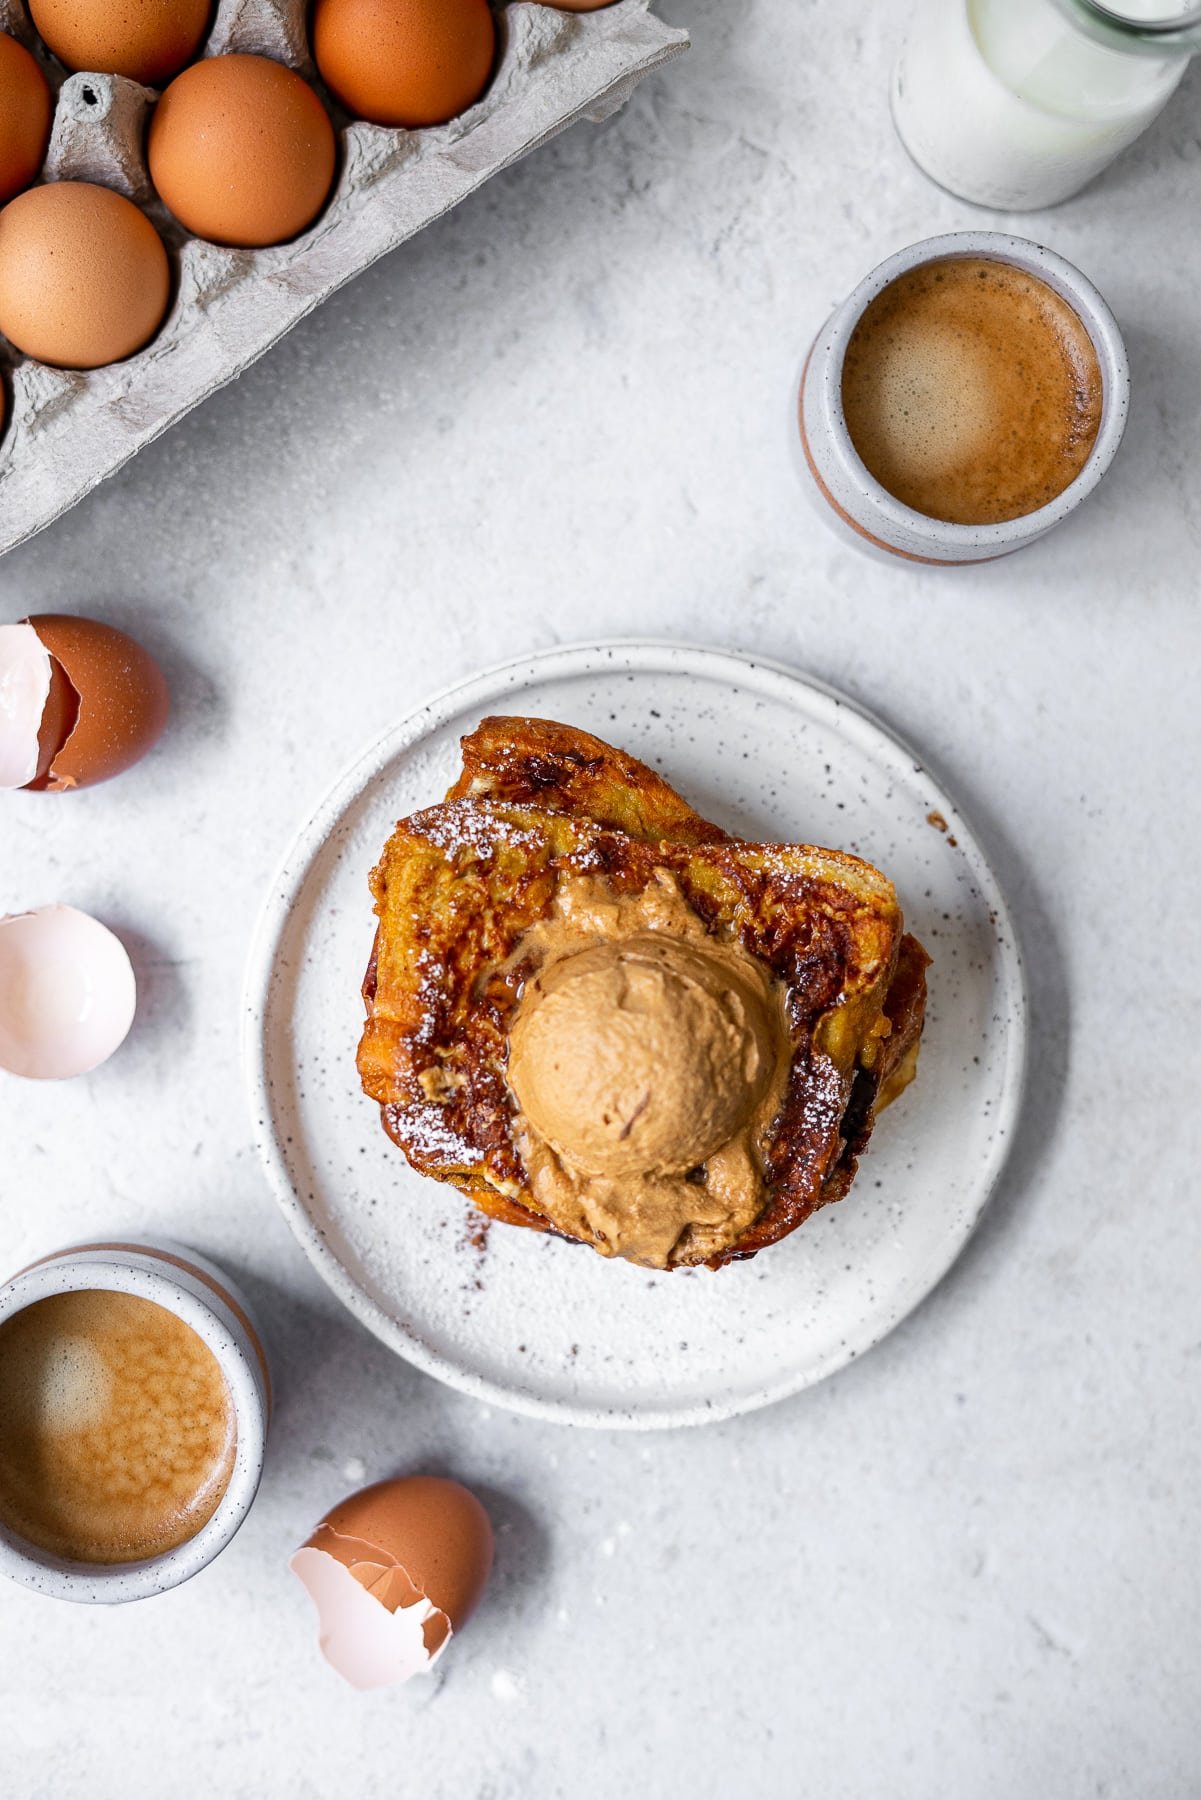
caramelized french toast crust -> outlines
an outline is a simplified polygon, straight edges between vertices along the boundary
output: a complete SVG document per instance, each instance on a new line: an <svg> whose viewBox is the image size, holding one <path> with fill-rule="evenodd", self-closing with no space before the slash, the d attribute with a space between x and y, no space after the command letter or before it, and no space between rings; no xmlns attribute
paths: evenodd
<svg viewBox="0 0 1201 1800"><path fill-rule="evenodd" d="M365 1091L380 1104L384 1127L416 1169L459 1187L485 1214L545 1232L555 1227L536 1209L511 1131L512 1103L505 1077L509 1025L531 967L521 956L522 936L550 912L563 883L582 877L609 884L615 893L638 893L655 881L672 881L714 937L737 940L783 984L792 1050L786 1095L764 1152L764 1205L753 1225L708 1265L744 1258L787 1235L818 1207L845 1194L879 1109L911 1079L924 1014L926 953L904 929L891 883L858 858L805 846L742 844L703 819L646 765L571 727L530 719L488 719L463 742L464 769L445 802L399 822L371 879L379 925L363 991L368 1016L357 1060Z"/></svg>
<svg viewBox="0 0 1201 1800"><path fill-rule="evenodd" d="M661 776L633 757L576 728L537 718L490 716L462 741L463 771L445 799L491 799L563 813L609 827L646 842L672 841L689 844L725 841L726 833L697 814Z"/></svg>

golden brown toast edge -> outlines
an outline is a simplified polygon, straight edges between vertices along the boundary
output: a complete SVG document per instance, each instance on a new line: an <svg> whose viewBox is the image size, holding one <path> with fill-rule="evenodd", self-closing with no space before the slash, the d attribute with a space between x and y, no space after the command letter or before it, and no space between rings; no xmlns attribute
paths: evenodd
<svg viewBox="0 0 1201 1800"><path fill-rule="evenodd" d="M663 778L641 761L576 727L540 718L489 716L462 740L463 772L445 796L449 800L468 798L494 799L585 818L645 842L672 841L693 844L723 842L727 834L701 817Z"/></svg>
<svg viewBox="0 0 1201 1800"><path fill-rule="evenodd" d="M791 986L800 1005L821 1022L821 1041L807 1047L807 1065L797 1070L791 1116L781 1116L775 1141L792 1152L777 1155L772 1197L756 1226L718 1262L749 1254L787 1234L836 1192L826 1186L841 1171L844 1192L870 1128L895 1033L878 1040L873 1071L855 1071L856 1057L879 1020L901 959L900 914L890 882L858 857L807 847L745 845L728 840L704 846L664 845L657 849L583 820L495 802L468 801L433 807L399 824L373 877L384 942L383 968L377 948L363 990L369 1014L358 1059L364 1087L383 1107L385 1126L418 1170L452 1182L492 1216L546 1230L550 1223L528 1206L523 1172L507 1135L502 1076L487 1099L484 1142L465 1145L463 1157L446 1156L442 1114L426 1111L418 1089L424 1009L419 993L430 963L453 973L444 990L458 995L458 1015L442 1022L448 1038L469 1030L492 1031L487 1047L491 1070L502 1069L506 1021L476 1004L478 971L503 963L517 937L550 904L555 857L601 862L608 876L640 886L665 864L675 869L695 910L706 919L743 920L743 940ZM815 1109L822 1106L840 1126L857 1082L871 1093L851 1143L829 1128L814 1136ZM804 902L813 909L804 928L816 935L800 950L795 932ZM872 964L870 977L846 985L854 958ZM496 884L486 903L472 885L486 879ZM437 1155L422 1155L422 1136L439 1145ZM830 945L843 945L836 980Z"/></svg>

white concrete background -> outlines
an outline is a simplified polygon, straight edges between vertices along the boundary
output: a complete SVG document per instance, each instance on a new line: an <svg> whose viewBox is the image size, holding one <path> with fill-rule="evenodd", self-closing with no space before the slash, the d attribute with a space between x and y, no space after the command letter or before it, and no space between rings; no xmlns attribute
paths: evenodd
<svg viewBox="0 0 1201 1800"><path fill-rule="evenodd" d="M95 1077L59 1089L0 1081L0 1253L6 1265L110 1224L168 1228L241 1273L269 1323L282 1399L261 1501L232 1549L188 1588L111 1614L5 1590L0 1608L0 1791L11 1797L375 1796L541 1800L545 1796L996 1797L1195 1796L1201 1789L1196 1680L1201 1646L1197 1053L1198 501L1198 76L1145 141L1090 192L1053 214L1014 222L1081 263L1128 329L1136 398L1126 445L1100 496L1046 543L989 569L940 573L876 566L828 537L797 491L784 437L790 379L823 313L880 257L920 235L993 220L930 188L893 141L884 94L902 9L764 0L661 0L697 46L603 129L578 128L361 280L60 525L0 565L3 617L61 606L126 625L161 657L177 697L171 737L141 771L78 799L9 796L2 810L0 909L70 899L121 927L138 957L143 1009L128 1047ZM236 1053L241 962L260 893L296 821L357 745L436 686L527 646L620 633L678 635L782 657L846 687L919 743L974 814L1007 882L1029 952L1036 1050L1023 1142L981 1235L937 1295L878 1351L817 1391L740 1423L646 1440L574 1433L487 1411L408 1371L343 1315L292 1244L251 1152ZM306 1601L283 1562L327 1504L360 1480L417 1467L454 1471L485 1494L500 1531L490 1597L434 1683L370 1698L344 1690L316 1655Z"/></svg>

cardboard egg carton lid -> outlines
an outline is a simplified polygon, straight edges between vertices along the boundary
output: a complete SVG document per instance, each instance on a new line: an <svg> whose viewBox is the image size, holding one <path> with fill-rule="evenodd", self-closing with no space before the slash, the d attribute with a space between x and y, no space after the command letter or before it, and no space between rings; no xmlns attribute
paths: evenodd
<svg viewBox="0 0 1201 1800"><path fill-rule="evenodd" d="M688 33L667 26L650 11L651 0L621 0L596 12L572 13L524 0L498 0L498 63L489 90L473 108L447 125L415 132L351 121L331 106L340 146L340 171L333 195L315 225L290 244L251 252L224 248L188 237L156 199L147 176L143 144L155 92L125 78L81 73L66 78L42 56L51 83L60 82L45 179L91 180L119 190L145 208L165 239L173 265L174 299L166 321L152 343L128 361L88 372L62 371L23 359L0 342L0 355L10 390L9 418L0 441L0 554L48 525L209 394L231 380L346 281L458 204L492 176L581 118L599 121L621 107L642 78L688 48ZM220 0L204 53L252 52L269 55L315 80L307 45L305 0ZM0 27L37 49L21 0L0 0Z"/></svg>

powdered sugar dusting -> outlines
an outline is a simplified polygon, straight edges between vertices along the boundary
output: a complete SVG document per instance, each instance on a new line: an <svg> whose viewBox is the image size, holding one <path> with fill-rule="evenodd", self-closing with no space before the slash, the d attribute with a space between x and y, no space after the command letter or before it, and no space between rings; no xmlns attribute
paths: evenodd
<svg viewBox="0 0 1201 1800"><path fill-rule="evenodd" d="M386 1109L398 1137L408 1144L419 1157L431 1164L440 1164L451 1170L478 1162L479 1152L465 1136L451 1126L445 1108L429 1103L392 1103Z"/></svg>
<svg viewBox="0 0 1201 1800"><path fill-rule="evenodd" d="M495 852L499 840L520 847L537 847L542 841L540 833L520 824L514 812L495 803L469 799L443 802L415 814L409 822L412 829L455 861L486 859Z"/></svg>

